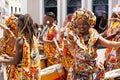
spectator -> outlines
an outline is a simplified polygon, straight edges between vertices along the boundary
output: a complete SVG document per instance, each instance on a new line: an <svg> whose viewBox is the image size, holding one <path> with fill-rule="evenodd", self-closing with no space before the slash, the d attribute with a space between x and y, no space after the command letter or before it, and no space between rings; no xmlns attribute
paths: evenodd
<svg viewBox="0 0 120 80"><path fill-rule="evenodd" d="M99 29L99 33L100 33L104 32L107 27L108 20L107 19L107 13L104 11L103 10L101 21L100 19Z"/></svg>

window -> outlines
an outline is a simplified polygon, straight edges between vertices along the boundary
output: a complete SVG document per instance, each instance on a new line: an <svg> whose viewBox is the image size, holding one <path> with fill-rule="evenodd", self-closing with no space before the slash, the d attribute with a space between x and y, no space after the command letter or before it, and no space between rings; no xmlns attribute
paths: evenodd
<svg viewBox="0 0 120 80"><path fill-rule="evenodd" d="M15 7L15 14L17 11L17 7Z"/></svg>
<svg viewBox="0 0 120 80"><path fill-rule="evenodd" d="M45 13L48 12L53 12L57 18L57 0L44 0L45 12Z"/></svg>
<svg viewBox="0 0 120 80"><path fill-rule="evenodd" d="M108 12L108 0L93 0L93 11L97 17L102 16L102 12L104 11Z"/></svg>
<svg viewBox="0 0 120 80"><path fill-rule="evenodd" d="M81 7L81 0L67 0L67 11L68 15L70 13L72 13L77 9Z"/></svg>
<svg viewBox="0 0 120 80"><path fill-rule="evenodd" d="M13 14L13 7L11 5L11 14Z"/></svg>
<svg viewBox="0 0 120 80"><path fill-rule="evenodd" d="M96 20L96 24L94 28L99 31L99 27L100 21L102 17L102 12L105 11L108 13L108 0L93 0L93 11L95 14L97 19ZM108 17L108 14L107 15Z"/></svg>
<svg viewBox="0 0 120 80"><path fill-rule="evenodd" d="M57 0L44 0L45 2L44 3L45 7L56 7L57 5Z"/></svg>
<svg viewBox="0 0 120 80"><path fill-rule="evenodd" d="M21 8L19 8L19 12L21 12Z"/></svg>

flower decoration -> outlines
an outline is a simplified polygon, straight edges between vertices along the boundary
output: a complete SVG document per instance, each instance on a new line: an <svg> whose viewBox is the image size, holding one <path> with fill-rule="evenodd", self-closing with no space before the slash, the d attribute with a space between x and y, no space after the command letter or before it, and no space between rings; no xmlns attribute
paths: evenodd
<svg viewBox="0 0 120 80"><path fill-rule="evenodd" d="M72 20L73 22L79 20L83 20L87 21L90 26L93 27L95 26L96 22L96 17L93 12L87 9L83 8L80 8L76 10L73 14L73 19Z"/></svg>
<svg viewBox="0 0 120 80"><path fill-rule="evenodd" d="M16 35L17 34L16 27L16 23L17 17L16 17L13 15L9 16L8 18L6 18L5 22L8 28L10 28L11 31Z"/></svg>

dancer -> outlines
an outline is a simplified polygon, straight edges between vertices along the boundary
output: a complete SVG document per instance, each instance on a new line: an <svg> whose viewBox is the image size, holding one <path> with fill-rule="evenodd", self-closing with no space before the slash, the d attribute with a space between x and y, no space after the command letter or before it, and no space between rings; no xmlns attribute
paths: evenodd
<svg viewBox="0 0 120 80"><path fill-rule="evenodd" d="M0 63L4 63L12 65L18 65L21 61L21 71L22 75L20 76L19 80L29 80L33 79L40 80L40 65L39 67L40 63L39 54L38 48L34 34L34 31L32 25L33 27L33 21L29 14L24 14L26 15L21 15L18 17L17 26L18 36L16 42L16 47L15 56L13 57L7 56L9 55L4 55L0 56ZM0 25L2 28L7 29L5 26Z"/></svg>
<svg viewBox="0 0 120 80"><path fill-rule="evenodd" d="M98 44L103 45L107 47L118 47L120 46L120 42L109 41L105 39L100 35L99 34L94 28L91 28L95 25L96 19L96 18L93 13L94 12L89 11L88 9L84 9L80 8L75 11L72 18L73 18L72 20L75 26L76 26L76 30L74 29L76 31L71 30L66 38L67 39L62 41L64 41L64 47L63 54L64 52L62 59L62 63L68 72L67 80L85 79L94 80L100 78L104 78L104 72L101 72L105 69L98 64L96 62L97 52L96 54L97 46ZM92 73L96 73L97 75L97 77L93 77ZM99 71L100 69L100 73Z"/></svg>
<svg viewBox="0 0 120 80"><path fill-rule="evenodd" d="M119 5L116 5L113 9L112 17L111 17L110 21L109 26L106 31L101 35L105 37L106 37L106 38L111 40L112 41L119 41L120 37L119 38L120 34L120 23L119 14L118 13L120 12L119 9L120 8ZM119 50L120 51L119 47L115 48L117 47L113 48L107 48L105 54L106 59L105 63L105 67L106 71L109 71L114 69L118 69L120 66L119 62L120 62L119 58L120 60L119 56L120 58L120 56L119 52L120 54Z"/></svg>
<svg viewBox="0 0 120 80"><path fill-rule="evenodd" d="M16 23L17 17L14 16L16 15L11 15L11 16L7 18L5 22L6 22L7 27L12 31L14 35L10 34L11 33L6 30L4 32L3 39L2 37L1 44L1 49L0 52L1 50L1 55L4 54L6 54L12 57L15 55L15 46L16 38L14 37L17 37ZM8 75L7 76L7 80L16 79L18 79L18 67L15 65L8 65L6 69L8 70L6 70Z"/></svg>

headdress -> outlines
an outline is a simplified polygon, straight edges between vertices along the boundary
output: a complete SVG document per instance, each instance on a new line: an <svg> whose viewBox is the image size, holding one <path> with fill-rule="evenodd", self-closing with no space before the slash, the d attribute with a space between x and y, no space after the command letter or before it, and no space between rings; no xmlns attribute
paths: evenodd
<svg viewBox="0 0 120 80"><path fill-rule="evenodd" d="M10 28L11 31L16 35L17 34L16 31L16 23L17 17L14 16L14 15L10 15L12 16L7 17L5 21L6 24L8 28Z"/></svg>
<svg viewBox="0 0 120 80"><path fill-rule="evenodd" d="M72 20L73 22L79 20L83 20L87 21L90 26L90 27L94 27L96 23L96 17L93 12L87 9L83 8L80 8L76 10L73 14L73 19Z"/></svg>

